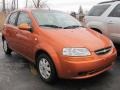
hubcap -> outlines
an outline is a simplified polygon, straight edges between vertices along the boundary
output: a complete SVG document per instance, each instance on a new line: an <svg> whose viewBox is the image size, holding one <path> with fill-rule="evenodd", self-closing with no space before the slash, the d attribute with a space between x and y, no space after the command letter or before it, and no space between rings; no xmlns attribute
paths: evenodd
<svg viewBox="0 0 120 90"><path fill-rule="evenodd" d="M6 53L7 51L7 43L5 39L3 42L4 46L3 47Z"/></svg>
<svg viewBox="0 0 120 90"><path fill-rule="evenodd" d="M43 78L48 79L49 78L51 74L51 70L49 62L44 58L42 58L41 60L40 58L39 64L39 68L40 74L41 74Z"/></svg>

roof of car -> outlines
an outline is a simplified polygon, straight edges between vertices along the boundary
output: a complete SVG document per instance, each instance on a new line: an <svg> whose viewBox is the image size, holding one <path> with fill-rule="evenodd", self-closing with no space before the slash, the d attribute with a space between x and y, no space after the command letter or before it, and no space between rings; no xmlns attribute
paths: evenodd
<svg viewBox="0 0 120 90"><path fill-rule="evenodd" d="M111 3L115 2L120 1L120 0L113 0L109 1L106 1L98 3L99 4Z"/></svg>
<svg viewBox="0 0 120 90"><path fill-rule="evenodd" d="M48 12L46 11L51 12L61 12L63 11L53 10L47 9L35 8L25 8L21 9L15 10L12 12L21 11L27 11L25 12L37 11L37 10L40 11L44 11Z"/></svg>

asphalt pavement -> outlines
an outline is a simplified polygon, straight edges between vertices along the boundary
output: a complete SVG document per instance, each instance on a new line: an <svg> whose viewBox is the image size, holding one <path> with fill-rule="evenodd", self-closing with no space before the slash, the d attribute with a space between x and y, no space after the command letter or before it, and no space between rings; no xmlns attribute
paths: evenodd
<svg viewBox="0 0 120 90"><path fill-rule="evenodd" d="M120 58L118 54L118 56L114 66L112 67L114 68L106 72L95 77L89 78L90 79L78 80L58 80L56 84L52 85L47 84L42 81L39 77L39 76L36 71L27 60L23 57L13 52L11 56L6 56L3 51L2 46L2 42L0 38L0 90L120 90ZM117 46L118 48L119 51L119 46Z"/></svg>

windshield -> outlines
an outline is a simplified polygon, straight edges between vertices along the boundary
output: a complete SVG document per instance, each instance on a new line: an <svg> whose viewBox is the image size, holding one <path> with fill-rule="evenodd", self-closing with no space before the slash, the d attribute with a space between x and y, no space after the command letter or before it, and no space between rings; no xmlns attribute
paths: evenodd
<svg viewBox="0 0 120 90"><path fill-rule="evenodd" d="M71 16L67 14L60 12L52 11L48 11L36 10L32 12L34 17L35 17L40 27L41 26L47 27L60 28L66 28L64 29L71 28L76 28L81 26L80 22Z"/></svg>

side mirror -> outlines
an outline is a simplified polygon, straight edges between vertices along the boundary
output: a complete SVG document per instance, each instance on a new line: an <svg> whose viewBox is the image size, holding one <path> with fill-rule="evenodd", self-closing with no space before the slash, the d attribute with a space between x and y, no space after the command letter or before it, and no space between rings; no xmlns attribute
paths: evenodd
<svg viewBox="0 0 120 90"><path fill-rule="evenodd" d="M27 30L27 31L31 30L31 26L26 23L23 23L19 25L18 28L22 30Z"/></svg>

